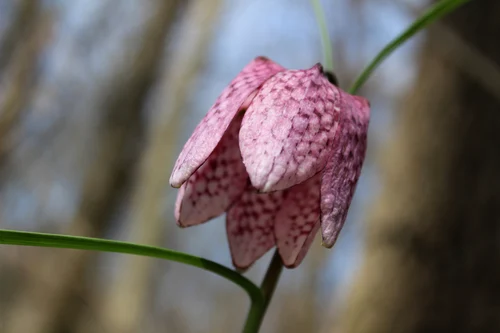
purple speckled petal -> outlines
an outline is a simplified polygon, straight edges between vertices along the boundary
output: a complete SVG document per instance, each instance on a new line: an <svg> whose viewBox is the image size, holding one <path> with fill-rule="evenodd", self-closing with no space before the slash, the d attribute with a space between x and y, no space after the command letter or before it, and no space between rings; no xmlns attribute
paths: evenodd
<svg viewBox="0 0 500 333"><path fill-rule="evenodd" d="M286 267L293 268L300 264L308 250L320 226L320 193L321 175L317 174L308 180L287 190L287 194L286 199L281 206L280 210L276 216L274 228L277 247L283 262Z"/></svg>
<svg viewBox="0 0 500 333"><path fill-rule="evenodd" d="M273 229L276 214L280 208L283 201L286 195L285 191L280 191L269 193L259 193L253 187L249 186L238 201L230 208L227 214L227 219L226 226L231 254L234 266L242 270L247 269L259 258L275 245Z"/></svg>
<svg viewBox="0 0 500 333"><path fill-rule="evenodd" d="M184 147L179 156L174 167L170 180L170 184L174 187L180 187L199 166L207 159L219 142L234 117L238 111L245 102L264 82L277 73L284 70L284 68L270 60L263 57L258 57L248 64L238 75L222 93L204 118L196 128Z"/></svg>
<svg viewBox="0 0 500 333"><path fill-rule="evenodd" d="M188 179L181 187L177 198L175 210L175 215L178 225L185 227L202 223L225 212L232 203L241 196L247 185L248 181L248 176L242 162L238 144L238 133L240 128L243 115L239 114L233 120L217 146L209 157Z"/></svg>
<svg viewBox="0 0 500 333"><path fill-rule="evenodd" d="M240 134L240 147L244 163L254 187L264 192L285 189L308 179L324 168L327 162L337 126L337 120L340 109L340 93L337 87L331 84L323 74L319 64L307 70L291 70L280 72L264 83L249 107L244 117Z"/></svg>
<svg viewBox="0 0 500 333"><path fill-rule="evenodd" d="M370 112L369 102L362 97L352 96L342 91L342 105L339 129L334 141L332 154L324 170L321 181L321 221L323 245L327 247L333 246L345 221L361 170L365 155L367 140L367 134Z"/></svg>

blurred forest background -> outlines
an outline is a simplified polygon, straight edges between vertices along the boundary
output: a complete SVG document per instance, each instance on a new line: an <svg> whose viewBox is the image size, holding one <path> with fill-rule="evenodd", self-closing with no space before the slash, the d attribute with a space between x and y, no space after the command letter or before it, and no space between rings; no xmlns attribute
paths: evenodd
<svg viewBox="0 0 500 333"><path fill-rule="evenodd" d="M231 265L222 217L197 228L177 229L172 211L176 191L167 185L174 160L190 133L226 84L254 57L262 54L289 68L307 68L321 60L321 43L309 0L0 0L0 227L110 238L174 248ZM500 19L499 0L475 0L443 20L396 52L374 75L360 93L371 100L372 110L368 155L347 223L333 251L321 248L319 238L300 267L285 271L263 326L262 332L378 333L395 332L500 332ZM239 332L249 305L245 293L216 275L178 264L136 257L78 251L0 246L0 333ZM379 49L423 11L430 2L419 0L324 0L324 6L333 43L336 73L345 89ZM266 255L246 275L259 282L270 257Z"/></svg>

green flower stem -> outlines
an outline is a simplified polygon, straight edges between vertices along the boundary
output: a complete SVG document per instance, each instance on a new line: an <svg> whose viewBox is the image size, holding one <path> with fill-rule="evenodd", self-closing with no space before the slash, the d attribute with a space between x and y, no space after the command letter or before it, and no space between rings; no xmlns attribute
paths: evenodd
<svg viewBox="0 0 500 333"><path fill-rule="evenodd" d="M410 38L433 22L447 14L470 0L443 0L434 5L413 23L402 33L382 49L372 61L363 71L349 90L349 93L355 94L371 75L376 68L395 50Z"/></svg>
<svg viewBox="0 0 500 333"><path fill-rule="evenodd" d="M333 60L331 40L330 39L323 9L322 8L320 0L310 0L313 7L318 25L320 33L323 51L323 55L324 67L325 70L333 73Z"/></svg>
<svg viewBox="0 0 500 333"><path fill-rule="evenodd" d="M257 304L252 303L244 328L243 333L254 333L258 332L268 307L273 295L281 273L283 268L282 262L277 249L274 254L265 276L260 289L263 296L263 300L261 303Z"/></svg>
<svg viewBox="0 0 500 333"><path fill-rule="evenodd" d="M244 289L250 297L252 304L264 304L263 292L252 282L237 272L215 262L188 254L168 249L150 246L141 245L125 242L93 238L62 235L42 233L7 230L0 229L0 244L57 248L88 250L107 252L130 254L165 259L189 265L207 270L225 278L231 281Z"/></svg>

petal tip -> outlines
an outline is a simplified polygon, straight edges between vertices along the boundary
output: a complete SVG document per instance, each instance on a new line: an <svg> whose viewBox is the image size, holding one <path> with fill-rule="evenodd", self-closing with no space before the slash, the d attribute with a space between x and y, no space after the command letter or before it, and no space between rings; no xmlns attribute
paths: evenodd
<svg viewBox="0 0 500 333"><path fill-rule="evenodd" d="M178 171L179 170L174 170L171 175L169 181L171 187L176 188L180 188L185 181L180 175Z"/></svg>
<svg viewBox="0 0 500 333"><path fill-rule="evenodd" d="M286 269L293 269L298 267L301 262L301 260L296 260L299 258L295 258L295 260L290 263L287 263L287 262L280 252L281 262Z"/></svg>
<svg viewBox="0 0 500 333"><path fill-rule="evenodd" d="M299 261L296 261L291 264L286 264L282 259L283 266L287 269L293 269L298 267L300 263Z"/></svg>
<svg viewBox="0 0 500 333"><path fill-rule="evenodd" d="M321 73L325 72L324 71L323 65L322 64L318 62L319 63L317 63L310 69L314 69Z"/></svg>
<svg viewBox="0 0 500 333"><path fill-rule="evenodd" d="M293 269L299 266L301 263L303 259L304 258L299 255L297 255L294 257L287 256L284 252L283 254L278 247L278 250L280 257L282 263L285 268L289 269Z"/></svg>
<svg viewBox="0 0 500 333"><path fill-rule="evenodd" d="M238 273L242 274L246 272L251 266L252 265L245 265L241 266L239 265L233 260L232 262L233 266Z"/></svg>
<svg viewBox="0 0 500 333"><path fill-rule="evenodd" d="M268 181L269 182L267 182L263 185L259 191L260 192L265 193L270 192L273 188L274 184L272 184L272 183Z"/></svg>
<svg viewBox="0 0 500 333"><path fill-rule="evenodd" d="M190 226L189 224L185 224L181 218L180 214L180 206L178 210L177 208L174 215L176 216L175 217L176 224L178 227L183 229L188 227Z"/></svg>
<svg viewBox="0 0 500 333"><path fill-rule="evenodd" d="M239 258L235 258L235 257L230 244L229 246L230 248L231 259L234 270L241 274L247 272L250 267L254 264L257 259L250 261Z"/></svg>
<svg viewBox="0 0 500 333"><path fill-rule="evenodd" d="M284 185L279 182L273 181L268 179L266 180L255 179L255 177L253 181L251 176L250 181L253 187L256 189L258 193L263 193L261 194L268 193L283 190L288 188L291 187L288 183Z"/></svg>
<svg viewBox="0 0 500 333"><path fill-rule="evenodd" d="M258 56L254 59L260 61L270 61L270 59L268 57L264 56Z"/></svg>
<svg viewBox="0 0 500 333"><path fill-rule="evenodd" d="M324 238L323 237L321 244L324 247L329 249L332 248L335 242L334 240L332 241L333 240L328 240Z"/></svg>
<svg viewBox="0 0 500 333"><path fill-rule="evenodd" d="M176 224L178 227L183 229L188 227L187 225L183 225L181 221L176 221Z"/></svg>

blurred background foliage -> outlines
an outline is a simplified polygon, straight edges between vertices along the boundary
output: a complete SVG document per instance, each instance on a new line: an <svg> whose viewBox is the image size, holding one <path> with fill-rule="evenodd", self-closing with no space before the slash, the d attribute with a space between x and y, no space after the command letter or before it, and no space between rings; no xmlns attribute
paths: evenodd
<svg viewBox="0 0 500 333"><path fill-rule="evenodd" d="M0 0L0 227L119 239L178 249L231 265L222 217L199 227L181 230L174 225L172 209L176 191L168 186L168 178L175 159L183 144L225 85L255 56L264 55L289 68L306 68L321 60L321 45L313 11L307 0ZM300 268L285 271L263 326L262 332L500 332L500 154L500 3L496 0L475 0L402 47L378 70L361 91L373 104L367 159L347 223L333 251L322 248L318 238ZM239 332L249 303L244 292L221 278L193 268L153 259L78 251L0 246L0 333L169 332ZM334 62L341 86L346 88L376 52L423 11L428 2L421 0L324 0L324 6L334 49ZM257 282L261 278L269 260L268 254L246 274Z"/></svg>

